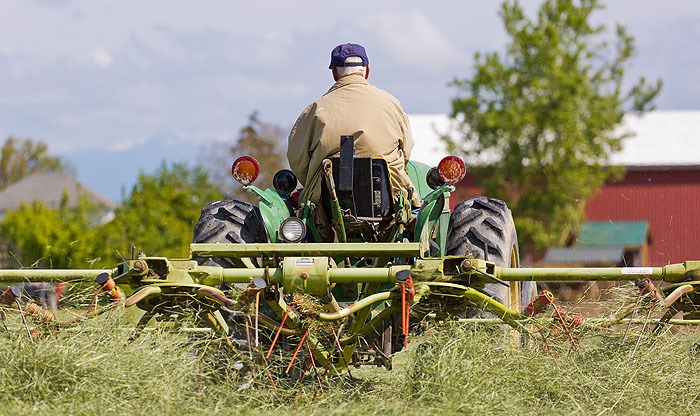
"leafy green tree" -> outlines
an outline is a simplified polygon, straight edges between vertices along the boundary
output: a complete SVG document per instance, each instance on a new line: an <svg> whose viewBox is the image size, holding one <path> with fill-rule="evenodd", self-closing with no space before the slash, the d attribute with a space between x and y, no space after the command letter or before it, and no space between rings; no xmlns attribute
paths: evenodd
<svg viewBox="0 0 700 416"><path fill-rule="evenodd" d="M30 266L60 268L110 267L128 257L132 246L149 255L183 258L188 257L192 233L203 206L224 196L219 189L209 181L206 172L201 167L189 168L182 164L163 165L152 175L141 174L121 207L117 209L113 220L103 224L105 210L82 196L79 206L73 209L68 208L68 194L64 197L59 209L52 209L40 202L24 205L18 210L8 212L0 224L0 232L11 253L9 267Z"/></svg>
<svg viewBox="0 0 700 416"><path fill-rule="evenodd" d="M69 167L58 157L52 156L48 154L48 148L45 143L38 141L34 141L30 139L18 140L12 137L8 137L5 141L0 149L0 189L4 188L8 185L31 174L41 172L48 172L65 171Z"/></svg>
<svg viewBox="0 0 700 416"><path fill-rule="evenodd" d="M0 233L11 254L8 266L13 267L68 268L88 268L104 265L99 256L101 249L99 240L95 230L104 212L103 207L91 202L86 196L80 196L77 208L68 208L68 194L64 193L59 209L48 208L41 200L22 205L18 210L9 211L0 223Z"/></svg>
<svg viewBox="0 0 700 416"><path fill-rule="evenodd" d="M458 95L452 102L452 115L457 121L461 138L457 140L446 139L451 149L481 163L480 168L474 169L486 194L506 200L513 210L524 251L537 257L549 245L561 245L582 220L585 201L596 190L600 188L612 172L606 166L608 156L621 148L625 134L615 129L628 111L647 111L661 87L661 80L651 85L642 78L626 89L624 73L634 53L633 38L619 24L613 36L604 26L594 26L590 23L593 12L602 7L597 0L546 0L533 20L527 17L517 2L504 2L500 12L510 39L504 54L496 53L476 54L474 75L468 79L456 79L453 83Z"/></svg>
<svg viewBox="0 0 700 416"><path fill-rule="evenodd" d="M255 183L262 187L271 187L274 173L289 166L286 157L286 137L284 129L277 125L260 120L258 113L254 111L249 117L248 124L241 128L237 141L233 144L217 143L207 149L205 159L201 163L207 167L213 182L217 184L230 196L252 202L253 197L242 190L240 185L231 177L230 168L234 160L240 156L247 155L255 157L259 161L261 172Z"/></svg>
<svg viewBox="0 0 700 416"><path fill-rule="evenodd" d="M117 262L128 256L132 246L149 255L182 258L189 257L189 247L192 237L192 232L200 214L201 208L208 203L222 199L223 193L209 181L207 173L200 167L190 168L183 164L163 165L152 175L140 174L137 182L121 207L117 209L114 220L99 229L100 236L104 239L105 257Z"/></svg>

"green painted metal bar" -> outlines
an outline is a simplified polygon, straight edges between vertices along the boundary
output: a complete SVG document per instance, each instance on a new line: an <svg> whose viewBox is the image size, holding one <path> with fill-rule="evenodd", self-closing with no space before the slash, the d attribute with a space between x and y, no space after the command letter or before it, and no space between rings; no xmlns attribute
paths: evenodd
<svg viewBox="0 0 700 416"><path fill-rule="evenodd" d="M495 267L494 276L506 281L631 281L647 277L658 279L663 279L669 282L681 281L698 274L697 261L689 265L677 264L660 267L614 268L505 268ZM387 268L333 268L328 271L329 280L333 283L395 283L395 275L400 270L412 270L409 265L398 265ZM204 284L237 283L244 283L255 277L264 277L265 269L220 269L224 280L203 280ZM271 283L281 283L283 274L281 268L269 268ZM416 276L420 276L422 271L414 270ZM217 270L212 275L219 275Z"/></svg>
<svg viewBox="0 0 700 416"><path fill-rule="evenodd" d="M506 268L496 267L494 275L499 278L506 281L631 281L644 278L661 279L670 282L679 282L697 276L700 271L700 261L689 261L679 264L673 264L660 267L629 267L615 268L611 267L587 268Z"/></svg>
<svg viewBox="0 0 700 416"><path fill-rule="evenodd" d="M192 258L205 257L244 257L275 256L281 257L290 256L359 257L369 256L374 257L415 257L419 255L419 243L281 243L277 244L271 243L262 243L258 244L190 244Z"/></svg>
<svg viewBox="0 0 700 416"><path fill-rule="evenodd" d="M0 270L0 282L7 283L32 282L48 282L81 281L92 282L100 273L105 273L114 274L116 269L24 269L8 269L6 270Z"/></svg>
<svg viewBox="0 0 700 416"><path fill-rule="evenodd" d="M336 233L337 240L341 243L347 242L347 237L343 219L343 216L339 201L336 194L334 181L332 173L332 162L325 158L322 163L323 169L324 180L327 186L330 196L330 202L332 218L332 222Z"/></svg>
<svg viewBox="0 0 700 416"><path fill-rule="evenodd" d="M406 265L397 265L386 268L335 268L329 270L329 280L333 283L389 283L391 284L396 283L396 274L402 270L410 270L410 266Z"/></svg>
<svg viewBox="0 0 700 416"><path fill-rule="evenodd" d="M662 267L634 268L613 268L608 268L501 268L497 268L494 275L502 280L511 281L545 281L549 280L564 281L579 281L584 280L607 281L635 280L647 277L660 277L664 274ZM627 274L624 270L630 270ZM629 269L639 269L635 271Z"/></svg>
<svg viewBox="0 0 700 416"><path fill-rule="evenodd" d="M386 268L333 268L328 270L328 278L331 283L396 283L396 274L401 270L409 270L411 266L405 265L397 265ZM248 283L254 278L266 278L266 269L262 268L251 269L237 268L228 269L211 267L211 273L199 280L199 284L214 285L218 285L224 283ZM267 273L270 283L275 284L279 284L283 283L284 273L282 268L268 268Z"/></svg>

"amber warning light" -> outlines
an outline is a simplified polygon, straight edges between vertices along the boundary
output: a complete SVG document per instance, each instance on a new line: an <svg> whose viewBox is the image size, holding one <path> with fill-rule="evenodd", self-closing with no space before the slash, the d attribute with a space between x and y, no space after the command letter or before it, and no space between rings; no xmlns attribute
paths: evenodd
<svg viewBox="0 0 700 416"><path fill-rule="evenodd" d="M231 170L231 174L236 181L243 185L249 185L255 181L259 174L260 170L257 160L251 156L242 156L236 159L233 164Z"/></svg>
<svg viewBox="0 0 700 416"><path fill-rule="evenodd" d="M466 171L465 163L459 157L453 156L447 156L440 161L437 168L440 179L447 184L455 184L459 182L464 178Z"/></svg>

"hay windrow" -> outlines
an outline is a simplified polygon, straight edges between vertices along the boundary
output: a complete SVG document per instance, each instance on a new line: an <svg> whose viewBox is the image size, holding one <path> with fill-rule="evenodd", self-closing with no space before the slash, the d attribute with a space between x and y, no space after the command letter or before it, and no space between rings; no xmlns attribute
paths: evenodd
<svg viewBox="0 0 700 416"><path fill-rule="evenodd" d="M3 414L60 414L81 415L106 414L325 414L543 414L693 414L700 405L700 333L692 327L651 336L649 329L640 335L641 325L632 325L625 343L620 344L626 326L588 327L574 332L583 349L574 349L566 337L548 336L555 360L535 333L524 348L504 342L502 327L451 322L426 324L420 335L412 337L409 349L396 355L393 371L368 367L352 370L353 380L344 375L328 377L320 384L311 372L300 386L294 379L276 378L276 393L266 373L259 368L242 381L237 369L242 357L223 353L216 339L182 333L146 331L137 336L122 324L120 308L65 331L53 332L31 344L16 312L5 310L7 330L0 331L0 367ZM607 316L615 314L620 303L609 302ZM543 325L553 322L550 314L537 320ZM577 305L564 305L569 311L578 312ZM60 312L71 317L79 309ZM287 362L283 357L275 365L284 366ZM297 307L305 309L299 298Z"/></svg>

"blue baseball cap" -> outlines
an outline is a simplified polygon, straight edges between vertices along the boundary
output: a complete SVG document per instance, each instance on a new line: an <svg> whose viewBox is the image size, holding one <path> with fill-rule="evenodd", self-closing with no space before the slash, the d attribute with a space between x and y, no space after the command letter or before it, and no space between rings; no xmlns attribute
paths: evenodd
<svg viewBox="0 0 700 416"><path fill-rule="evenodd" d="M332 50L331 55L331 59L329 69L335 67L358 66L367 66L369 63L365 49L363 46L356 44L348 43L339 45ZM363 62L351 63L345 63L345 59L349 57L360 57Z"/></svg>

